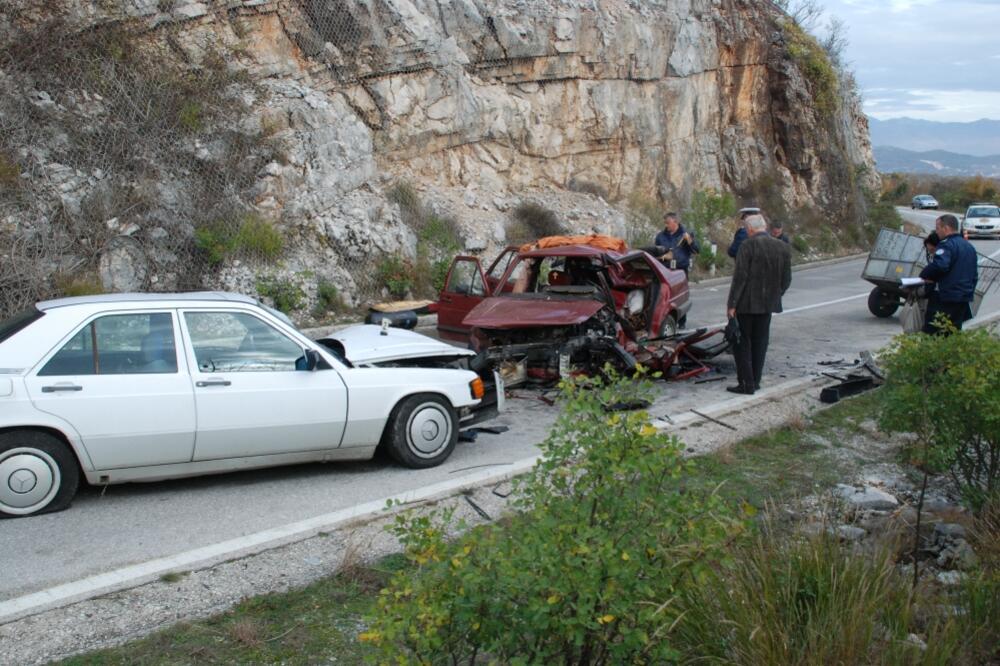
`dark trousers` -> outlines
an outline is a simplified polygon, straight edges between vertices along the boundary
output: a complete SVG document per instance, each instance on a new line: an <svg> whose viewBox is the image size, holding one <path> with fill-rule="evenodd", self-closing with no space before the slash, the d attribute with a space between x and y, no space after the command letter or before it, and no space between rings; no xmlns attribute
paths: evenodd
<svg viewBox="0 0 1000 666"><path fill-rule="evenodd" d="M934 326L934 320L938 312L943 313L956 329L961 331L964 321L971 319L971 311L970 304L965 302L943 302L938 299L936 293L932 293L929 299L926 313L924 326L922 332L930 334L947 335L947 330Z"/></svg>
<svg viewBox="0 0 1000 666"><path fill-rule="evenodd" d="M769 342L769 331L772 314L743 314L737 313L737 319L740 327L741 335L739 344L734 346L734 354L739 384L746 389L755 390L760 384L767 350Z"/></svg>

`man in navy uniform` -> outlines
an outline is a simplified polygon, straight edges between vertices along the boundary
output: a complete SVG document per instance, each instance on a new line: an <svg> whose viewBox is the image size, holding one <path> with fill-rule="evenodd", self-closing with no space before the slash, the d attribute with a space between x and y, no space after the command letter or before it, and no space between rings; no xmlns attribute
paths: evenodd
<svg viewBox="0 0 1000 666"><path fill-rule="evenodd" d="M696 239L680 224L677 213L669 212L664 217L664 230L657 234L654 242L660 255L661 260L672 268L683 271L688 274L690 266L691 256L699 253L700 249Z"/></svg>
<svg viewBox="0 0 1000 666"><path fill-rule="evenodd" d="M731 258L735 259L738 253L739 248L742 243L749 238L748 231L746 227L746 219L752 215L761 215L760 209L755 207L741 208L739 214L739 226L729 247L727 253Z"/></svg>
<svg viewBox="0 0 1000 666"><path fill-rule="evenodd" d="M936 218L935 227L940 241L935 250L931 262L920 272L920 277L934 286L930 294L923 332L934 334L944 334L944 330L934 324L937 313L941 313L960 331L963 323L972 317L970 304L973 300L978 279L978 258L975 249L959 232L959 221L954 215L946 214Z"/></svg>

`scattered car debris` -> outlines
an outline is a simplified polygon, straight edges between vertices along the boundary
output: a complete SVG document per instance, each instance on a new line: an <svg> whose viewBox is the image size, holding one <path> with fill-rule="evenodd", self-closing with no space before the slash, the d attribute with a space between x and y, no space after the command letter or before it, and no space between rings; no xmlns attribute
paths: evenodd
<svg viewBox="0 0 1000 666"><path fill-rule="evenodd" d="M838 402L840 399L852 396L874 388L877 385L873 377L866 375L851 374L839 384L835 386L822 388L820 397L820 401L824 403L831 404Z"/></svg>
<svg viewBox="0 0 1000 666"><path fill-rule="evenodd" d="M509 426L481 426L479 427L469 428L464 430L459 433L459 442L474 442L480 433L499 434L509 431Z"/></svg>
<svg viewBox="0 0 1000 666"><path fill-rule="evenodd" d="M736 427L694 409L689 410L695 414L709 421L725 427L729 429L735 431L739 431Z"/></svg>
<svg viewBox="0 0 1000 666"><path fill-rule="evenodd" d="M472 499L471 492L463 495L465 500L484 520L492 522L492 517L481 507Z"/></svg>

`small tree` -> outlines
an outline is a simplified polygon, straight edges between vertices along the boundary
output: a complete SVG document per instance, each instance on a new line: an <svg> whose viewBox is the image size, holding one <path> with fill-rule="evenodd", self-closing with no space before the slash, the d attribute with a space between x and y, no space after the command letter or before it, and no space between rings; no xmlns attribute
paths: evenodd
<svg viewBox="0 0 1000 666"><path fill-rule="evenodd" d="M399 517L395 528L414 567L398 574L381 594L378 609L362 638L379 647L379 662L432 664L489 663L587 664L666 663L677 657L666 634L677 617L670 605L681 583L719 556L727 539L742 529L714 495L685 491L681 481L687 468L677 439L657 432L644 412L622 413L610 410L648 395L648 382L637 388L631 380L565 385L566 405L556 426L541 447L543 456L536 468L517 484L517 515L508 529L490 525L451 542L446 538L452 527L449 514Z"/></svg>
<svg viewBox="0 0 1000 666"><path fill-rule="evenodd" d="M988 496L1000 490L1000 344L1000 340L985 329L953 332L950 336L906 335L895 338L886 359L887 382L883 391L884 405L880 418L880 426L888 432L909 432L915 434L922 448L921 463L928 472L947 472L973 508L978 510Z"/></svg>
<svg viewBox="0 0 1000 666"><path fill-rule="evenodd" d="M951 328L949 336L932 336L921 333L899 336L893 341L885 361L887 380L883 392L883 408L879 417L880 427L887 432L914 433L919 450L918 465L923 475L918 502L913 547L913 590L920 580L918 555L923 504L929 475L947 471L968 502L978 511L986 499L1000 490L1000 378L1000 340L984 329L958 332ZM938 322L947 329L950 325L940 316Z"/></svg>

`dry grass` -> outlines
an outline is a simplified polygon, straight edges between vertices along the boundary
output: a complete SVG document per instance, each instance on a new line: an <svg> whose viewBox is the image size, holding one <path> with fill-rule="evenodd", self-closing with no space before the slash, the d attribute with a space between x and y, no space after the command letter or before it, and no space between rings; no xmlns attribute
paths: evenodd
<svg viewBox="0 0 1000 666"><path fill-rule="evenodd" d="M237 620L230 625L227 629L230 639L246 647L253 648L261 646L263 642L260 625L256 620L247 618Z"/></svg>

